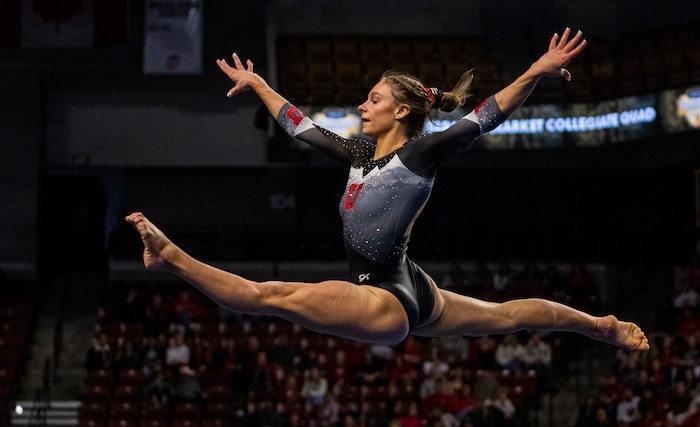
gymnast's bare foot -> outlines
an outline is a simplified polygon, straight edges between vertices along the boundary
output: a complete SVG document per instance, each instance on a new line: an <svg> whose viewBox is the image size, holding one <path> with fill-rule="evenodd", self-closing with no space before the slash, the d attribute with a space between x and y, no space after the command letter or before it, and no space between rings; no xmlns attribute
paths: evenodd
<svg viewBox="0 0 700 427"><path fill-rule="evenodd" d="M597 330L591 337L610 344L618 346L627 350L649 350L649 344L648 340L641 328L633 323L621 321L614 316L610 315L598 319L596 323Z"/></svg>
<svg viewBox="0 0 700 427"><path fill-rule="evenodd" d="M175 245L152 223L140 212L136 212L127 216L124 220L133 225L140 235L144 246L143 258L145 267L150 270L163 270L169 267L180 248Z"/></svg>

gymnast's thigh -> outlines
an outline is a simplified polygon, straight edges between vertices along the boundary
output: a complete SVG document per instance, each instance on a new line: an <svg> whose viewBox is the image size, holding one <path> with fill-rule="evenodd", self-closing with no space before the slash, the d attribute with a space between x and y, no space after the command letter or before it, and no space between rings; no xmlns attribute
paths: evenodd
<svg viewBox="0 0 700 427"><path fill-rule="evenodd" d="M285 282L267 282L277 288L270 296L269 300L274 314L313 330L359 340L376 342L401 341L408 333L408 320L402 305L396 297L386 290L370 286L358 285L345 281L331 280L317 283Z"/></svg>
<svg viewBox="0 0 700 427"><path fill-rule="evenodd" d="M514 326L513 319L504 312L502 304L485 301L442 289L438 290L445 305L434 321L415 329L412 333L421 336L459 335L472 336L510 332Z"/></svg>

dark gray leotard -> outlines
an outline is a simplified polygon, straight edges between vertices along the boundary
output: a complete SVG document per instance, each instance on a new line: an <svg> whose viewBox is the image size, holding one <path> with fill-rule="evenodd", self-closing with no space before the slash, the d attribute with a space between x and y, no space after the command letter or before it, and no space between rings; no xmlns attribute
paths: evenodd
<svg viewBox="0 0 700 427"><path fill-rule="evenodd" d="M360 139L346 139L318 126L298 109L290 104L284 105L277 119L287 133L350 165L349 175L344 195L340 202L339 209L343 224L343 233L352 282L388 289L400 300L406 311L411 329L420 324L430 315L435 301L430 277L406 256L406 250L412 226L428 199L432 188L436 171L441 162L460 150L466 149L480 135L496 127L505 119L492 96L474 110L446 130L407 141L402 147L382 158L374 160L375 143Z"/></svg>

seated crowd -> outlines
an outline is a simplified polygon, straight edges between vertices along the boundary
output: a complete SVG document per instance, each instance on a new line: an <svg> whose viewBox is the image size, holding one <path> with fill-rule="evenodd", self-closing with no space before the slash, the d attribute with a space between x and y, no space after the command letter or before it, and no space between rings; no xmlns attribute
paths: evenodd
<svg viewBox="0 0 700 427"><path fill-rule="evenodd" d="M675 279L675 289L666 309L659 307L657 323L652 331L648 331L651 347L650 352L632 353L618 351L608 373L598 387L587 394L576 415L574 423L575 427L617 426L624 427L697 427L700 423L700 302L698 298L700 290L700 255L696 255L678 270Z"/></svg>
<svg viewBox="0 0 700 427"><path fill-rule="evenodd" d="M221 425L270 426L463 426L522 425L532 417L542 393L552 390L566 373L568 361L576 357L576 344L583 336L523 332L504 336L424 338L410 337L397 346L370 345L311 332L280 319L239 316L221 310L198 292L178 283L150 284L125 283L115 285L115 291L100 310L93 341L86 353L87 375L82 399L81 422L83 426L216 426ZM595 280L580 266L573 266L569 274L558 273L556 267L541 272L536 265L527 265L517 273L504 264L493 271L485 264L474 273L466 274L456 265L440 286L492 300L534 295L558 298L576 306L596 304L597 295Z"/></svg>

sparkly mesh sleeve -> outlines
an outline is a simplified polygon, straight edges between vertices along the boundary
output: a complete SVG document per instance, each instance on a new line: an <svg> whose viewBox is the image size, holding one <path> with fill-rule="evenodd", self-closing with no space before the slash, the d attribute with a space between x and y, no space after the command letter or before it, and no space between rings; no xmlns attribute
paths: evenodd
<svg viewBox="0 0 700 427"><path fill-rule="evenodd" d="M277 121L287 134L305 142L314 147L322 151L331 157L343 162L353 164L357 162L358 160L372 155L374 151L374 146L368 141L356 139L347 139L327 130L317 126L312 120L296 107L290 104L286 104L281 110L277 118Z"/></svg>
<svg viewBox="0 0 700 427"><path fill-rule="evenodd" d="M493 95L484 101L471 112L444 131L430 134L409 142L405 150L400 155L405 165L417 174L426 177L434 176L438 167L443 161L456 153L468 148L473 141L483 134L494 129L508 117L500 111Z"/></svg>
<svg viewBox="0 0 700 427"><path fill-rule="evenodd" d="M491 96L480 104L470 113L465 118L478 124L481 130L481 134L486 133L496 128L508 118L500 109L495 100L495 96Z"/></svg>

